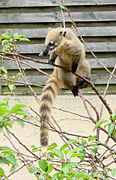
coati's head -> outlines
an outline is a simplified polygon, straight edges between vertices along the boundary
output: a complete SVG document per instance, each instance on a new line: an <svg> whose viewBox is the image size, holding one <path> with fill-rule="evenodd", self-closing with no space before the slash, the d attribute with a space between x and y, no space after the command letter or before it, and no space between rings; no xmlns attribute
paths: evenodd
<svg viewBox="0 0 116 180"><path fill-rule="evenodd" d="M41 56L49 55L51 51L57 47L58 46L59 46L63 38L67 36L67 27L66 29L62 28L55 28L57 29L53 29L49 31L46 37L45 42L45 46L46 46L44 50L38 55Z"/></svg>

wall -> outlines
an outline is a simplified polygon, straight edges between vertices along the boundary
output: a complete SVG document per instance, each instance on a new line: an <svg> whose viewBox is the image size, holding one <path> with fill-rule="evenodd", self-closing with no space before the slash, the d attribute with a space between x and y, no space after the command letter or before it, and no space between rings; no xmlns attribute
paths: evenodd
<svg viewBox="0 0 116 180"><path fill-rule="evenodd" d="M20 43L19 52L24 55L32 57L36 59L41 60L47 62L47 57L43 59L38 56L38 53L43 49L44 39L47 33L49 27L53 28L62 26L62 17L61 12L59 7L60 1L56 0L50 0L52 1L44 0L38 0L40 1L32 0L5 0L0 2L0 35L5 32L11 32L13 31L18 32L21 34L25 34L30 40L30 42ZM111 70L116 63L116 2L113 0L74 0L70 1L70 2L66 0L66 6L70 8L71 13L79 31L89 46L97 56L100 62L104 65ZM98 64L95 58L91 54L87 48L85 47L87 58L90 63L92 70L92 79L95 84L102 93L109 78L109 75L105 69L102 66ZM48 77L44 75L33 69L29 67L25 66L26 70L25 71L27 76L30 83L35 84L44 85ZM9 61L1 61L1 66L5 66L9 71L9 77L18 72L18 68L13 62ZM45 65L24 60L32 65L41 69L48 73L51 73L53 67ZM16 93L25 95L31 94L28 88L27 88L21 84L17 84ZM116 80L112 78L111 83L108 93L116 94ZM1 82L1 94L7 94L9 93L5 82ZM66 25L71 28L71 21L66 12L65 11ZM41 88L34 87L35 91L39 94L41 93ZM89 88L85 90L85 94L89 92L93 94L94 92ZM23 79L16 80L23 82Z"/></svg>

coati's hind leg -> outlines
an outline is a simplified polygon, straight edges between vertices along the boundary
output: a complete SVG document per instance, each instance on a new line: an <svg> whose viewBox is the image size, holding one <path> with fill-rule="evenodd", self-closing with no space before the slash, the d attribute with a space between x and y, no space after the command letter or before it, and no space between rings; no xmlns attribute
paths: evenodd
<svg viewBox="0 0 116 180"><path fill-rule="evenodd" d="M91 70L89 65L87 61L84 61L80 64L79 65L77 69L76 73L79 74L85 78L89 80L90 80L90 78ZM80 89L88 87L89 84L85 81L82 79L78 77L77 76L77 81L76 85L78 86L78 89Z"/></svg>
<svg viewBox="0 0 116 180"><path fill-rule="evenodd" d="M74 86L73 90L72 88L72 94L73 92L74 97L78 96L78 86Z"/></svg>
<svg viewBox="0 0 116 180"><path fill-rule="evenodd" d="M91 70L89 65L87 61L83 61L80 65L80 62L78 66L78 64L72 64L72 73L76 73L79 74L85 78L90 80L90 78ZM76 86L75 84L72 90L72 94L73 92L74 97L77 96L78 96L78 90L84 88L88 87L89 84L87 82L80 78L76 76L75 75L76 79Z"/></svg>

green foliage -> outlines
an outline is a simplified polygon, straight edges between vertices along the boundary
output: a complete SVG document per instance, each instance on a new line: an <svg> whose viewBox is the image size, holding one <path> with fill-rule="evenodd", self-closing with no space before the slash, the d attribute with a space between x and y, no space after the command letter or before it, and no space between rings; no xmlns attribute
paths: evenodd
<svg viewBox="0 0 116 180"><path fill-rule="evenodd" d="M102 120L98 121L94 127L93 131L94 130L95 130L101 126L102 124L106 123L105 125L104 124L104 128L108 127L108 133L109 137L111 134L113 138L114 137L116 136L116 128L115 130L116 125L115 120L116 122L116 114L112 114L111 118L112 116L112 121L108 120ZM105 122L109 122L107 123Z"/></svg>
<svg viewBox="0 0 116 180"><path fill-rule="evenodd" d="M62 4L58 5L61 7L59 8L66 10L66 7Z"/></svg>
<svg viewBox="0 0 116 180"><path fill-rule="evenodd" d="M12 34L8 33L3 33L0 37L0 41L3 47L2 50L5 52L16 52L18 45L16 42L19 41L29 41L29 39L24 35L19 35L18 33L14 33L14 31Z"/></svg>
<svg viewBox="0 0 116 180"><path fill-rule="evenodd" d="M116 168L113 168L111 172L112 176L116 176Z"/></svg>
<svg viewBox="0 0 116 180"><path fill-rule="evenodd" d="M16 53L17 51L17 49L19 45L18 46L18 41L29 41L29 39L24 35L19 35L18 33L14 33L14 31L12 34L8 33L3 33L0 37L0 41L3 47L2 49L4 52L8 52L11 53L9 52ZM5 83L6 81L8 85L8 89L11 91L15 90L16 88L14 81L16 81L17 78L22 78L21 73L16 73L18 74L11 76L13 77L9 77L7 69L4 67L0 67L1 72L0 76L6 79ZM9 81L6 80L9 79Z"/></svg>
<svg viewBox="0 0 116 180"><path fill-rule="evenodd" d="M2 177L5 177L6 180L8 180L7 176L6 176L4 171L0 166L0 180L1 180Z"/></svg>
<svg viewBox="0 0 116 180"><path fill-rule="evenodd" d="M66 8L65 5L64 5L66 0L62 0L62 2L59 6L61 9L66 10L67 10L67 6Z"/></svg>
<svg viewBox="0 0 116 180"><path fill-rule="evenodd" d="M112 114L112 120L115 121L116 121L116 114L114 114L116 113Z"/></svg>
<svg viewBox="0 0 116 180"><path fill-rule="evenodd" d="M95 156L95 152L94 147L95 147L99 148L98 143L95 139L95 136L89 136L87 140L86 139L77 137L76 139L72 139L67 142L67 143L63 145L59 148L58 147L56 143L51 143L53 144L49 145L46 152L44 152L44 158L40 159L38 163L39 165L39 173L36 174L36 169L35 169L31 167L32 171L30 172L30 167L28 167L28 169L30 173L34 173L36 175L37 179L40 177L41 177L45 178L49 180L50 179L55 180L59 179L63 180L64 179L69 180L73 179L75 180L84 179L88 180L87 179L95 180L94 179L91 175L86 172L79 170L80 168L81 170L81 164L78 162L82 162L84 159L87 153L90 153L94 158ZM70 149L70 146L73 146L76 142L78 145L78 147L76 148ZM32 146L33 150L35 149L35 152L38 151L38 147ZM55 166L53 162L57 162L55 164ZM95 174L94 177L96 177ZM57 172L56 170L57 168Z"/></svg>
<svg viewBox="0 0 116 180"><path fill-rule="evenodd" d="M34 174L38 180L46 179L47 180L82 180L86 179L87 180L93 180L101 178L102 179L107 179L107 177L109 172L109 170L112 175L112 176L116 176L116 172L115 174L116 168L112 169L104 168L102 173L99 171L95 170L88 171L83 165L84 162L86 162L86 158L89 156L93 162L97 164L96 148L97 150L100 148L99 143L96 139L96 137L91 135L87 138L77 137L75 139L71 139L64 144L59 148L58 147L57 143L53 143L48 146L46 151L42 154L42 148L34 145L31 146L31 152L34 153L41 153L40 159L36 159L36 165L33 164L35 163L29 163L25 162L29 173ZM4 130L8 132L9 127L12 128L14 122L17 122L23 129L25 124L24 123L21 119L22 118L14 118L13 114L14 115L16 115L28 118L30 116L29 115L24 108L26 108L27 107L23 104L17 104L12 107L10 107L8 103L8 99L3 100L5 101L0 102L0 128L1 128L0 132ZM10 171L13 172L18 168L18 161L20 158L20 154L16 152L16 150L9 148L11 147L4 146L0 146L0 164L6 164L4 165L10 166ZM115 121L111 122L106 121L107 120L103 120L98 122L94 128L94 130L98 128L103 124L107 122L109 123L105 126L107 126L111 123L111 124ZM7 176L4 171L3 168L0 168L0 179L3 177L7 179L8 179ZM112 131L113 128L112 128L108 131Z"/></svg>
<svg viewBox="0 0 116 180"><path fill-rule="evenodd" d="M16 152L10 148L6 146L0 146L0 164L4 164L9 166L10 164L11 166L10 170L11 172L15 170L17 166L17 160L15 156L16 154ZM1 173L0 176L3 177L5 177L7 179L4 173L3 172L5 171L2 171L3 170L2 168Z"/></svg>
<svg viewBox="0 0 116 180"><path fill-rule="evenodd" d="M22 104L18 104L14 105L11 109L10 106L9 108L8 101L3 101L1 102L0 103L0 131L1 133L3 129L8 127L12 128L12 126L15 121L19 124L22 126L20 127L24 127L24 123L20 118L18 119L19 118L15 118L11 115L15 114L13 115L18 115L23 117L27 117L31 116L26 112L27 111L21 108L26 108L26 106Z"/></svg>
<svg viewBox="0 0 116 180"><path fill-rule="evenodd" d="M95 130L101 125L106 122L108 122L108 120L102 120L98 121L94 127L93 131L94 130Z"/></svg>
<svg viewBox="0 0 116 180"><path fill-rule="evenodd" d="M12 76L12 77L9 77L7 69L5 67L0 67L1 73L0 73L0 77L2 77L6 79L4 82L6 82L8 84L8 88L12 91L16 89L16 87L14 82L17 80L17 78L22 78L21 73L17 73L17 74ZM7 81L8 78L10 81ZM11 81L11 82L10 82Z"/></svg>
<svg viewBox="0 0 116 180"><path fill-rule="evenodd" d="M9 132L8 128L12 128L14 122L19 122L17 123L21 125L21 127L24 127L24 123L20 118L18 119L19 118L14 118L13 115L17 115L21 117L21 116L24 117L29 117L29 114L26 112L27 111L21 108L26 108L26 106L22 104L18 104L14 105L11 109L10 106L8 104L8 99L6 99L1 102L0 103L0 134L3 130L7 130L6 131L8 134ZM12 172L12 171L14 172L18 165L17 164L17 157L16 159L17 154L15 150L13 150L10 148L6 146L0 146L0 164L11 165L10 171ZM3 177L7 178L5 174L3 169L1 167L0 170L0 178Z"/></svg>

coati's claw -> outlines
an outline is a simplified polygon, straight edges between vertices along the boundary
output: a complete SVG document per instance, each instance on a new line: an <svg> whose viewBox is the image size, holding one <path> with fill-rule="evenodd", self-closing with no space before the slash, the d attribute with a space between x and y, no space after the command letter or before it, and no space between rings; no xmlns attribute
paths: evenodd
<svg viewBox="0 0 116 180"><path fill-rule="evenodd" d="M78 86L74 86L73 91L72 89L72 94L73 92L74 97L78 96Z"/></svg>
<svg viewBox="0 0 116 180"><path fill-rule="evenodd" d="M42 50L39 54L40 57L44 56L44 52Z"/></svg>

